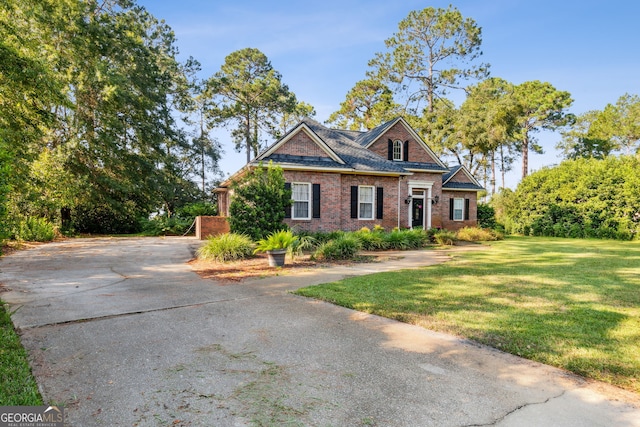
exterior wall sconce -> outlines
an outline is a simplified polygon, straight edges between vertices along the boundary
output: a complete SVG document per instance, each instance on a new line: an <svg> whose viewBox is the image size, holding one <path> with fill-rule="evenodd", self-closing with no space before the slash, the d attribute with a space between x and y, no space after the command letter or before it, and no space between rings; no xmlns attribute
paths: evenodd
<svg viewBox="0 0 640 427"><path fill-rule="evenodd" d="M406 203L404 204L410 204L412 199L412 196L411 195L407 196L407 197L404 202Z"/></svg>
<svg viewBox="0 0 640 427"><path fill-rule="evenodd" d="M434 205L438 203L439 201L439 196L437 195L436 194L432 200L432 204L434 204Z"/></svg>

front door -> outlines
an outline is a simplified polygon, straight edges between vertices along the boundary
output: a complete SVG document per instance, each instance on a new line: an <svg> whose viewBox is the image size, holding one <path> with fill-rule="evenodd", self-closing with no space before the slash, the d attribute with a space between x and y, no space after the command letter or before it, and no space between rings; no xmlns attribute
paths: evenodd
<svg viewBox="0 0 640 427"><path fill-rule="evenodd" d="M412 228L419 227L423 227L424 225L423 219L424 219L424 198L412 198Z"/></svg>

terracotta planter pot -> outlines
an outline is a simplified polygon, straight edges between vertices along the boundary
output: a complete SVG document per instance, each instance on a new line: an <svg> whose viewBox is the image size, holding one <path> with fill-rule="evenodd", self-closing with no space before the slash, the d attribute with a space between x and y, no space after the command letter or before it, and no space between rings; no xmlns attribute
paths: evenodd
<svg viewBox="0 0 640 427"><path fill-rule="evenodd" d="M278 250L272 250L266 252L268 257L269 266L274 267L282 267L285 263L285 258L287 251L286 249L280 249Z"/></svg>

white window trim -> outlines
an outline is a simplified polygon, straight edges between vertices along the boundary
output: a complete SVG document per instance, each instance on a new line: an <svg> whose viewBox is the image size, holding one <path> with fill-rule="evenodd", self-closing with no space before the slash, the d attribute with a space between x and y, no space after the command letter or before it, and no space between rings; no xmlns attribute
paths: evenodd
<svg viewBox="0 0 640 427"><path fill-rule="evenodd" d="M400 140L396 140L393 142L392 151L392 157L393 161L403 161L403 147L404 149L403 142ZM397 158L396 156L396 145L400 146L399 147L399 154Z"/></svg>
<svg viewBox="0 0 640 427"><path fill-rule="evenodd" d="M361 186L358 186L358 220L371 220L375 219L376 193L375 186L370 186L365 185ZM371 204L371 217L363 217L361 210L361 204L368 203L370 202L361 202L361 188L370 188L371 190L372 196L370 204Z"/></svg>
<svg viewBox="0 0 640 427"><path fill-rule="evenodd" d="M464 221L465 198L454 198L453 221ZM458 210L456 207L456 203L457 201L461 201L461 206ZM456 219L456 210L460 211L460 219Z"/></svg>
<svg viewBox="0 0 640 427"><path fill-rule="evenodd" d="M311 220L312 200L312 188L311 183L303 182L292 182L291 186L292 188L292 194L291 217L292 220ZM308 188L308 200L294 200L294 192L293 187L296 185L306 185ZM295 202L307 202L308 209L307 210L307 216L301 217L295 216Z"/></svg>

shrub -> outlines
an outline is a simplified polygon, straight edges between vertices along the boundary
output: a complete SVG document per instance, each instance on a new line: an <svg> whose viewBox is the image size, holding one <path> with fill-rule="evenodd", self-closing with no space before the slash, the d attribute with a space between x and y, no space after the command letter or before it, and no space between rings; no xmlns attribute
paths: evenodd
<svg viewBox="0 0 640 427"><path fill-rule="evenodd" d="M229 223L231 231L235 233L245 234L256 240L263 239L271 233L281 230L286 227L283 223L285 216L285 210L291 203L291 190L285 188L285 182L282 168L269 163L268 168L261 165L249 170L238 182L233 182L231 186L234 192L229 208L230 212Z"/></svg>
<svg viewBox="0 0 640 427"><path fill-rule="evenodd" d="M489 228L493 229L497 227L497 224L495 216L495 209L491 205L483 203L479 203L477 207L477 215L478 225L482 228Z"/></svg>
<svg viewBox="0 0 640 427"><path fill-rule="evenodd" d="M144 234L153 236L168 235L183 235L189 228L192 225L193 219L185 219L174 216L168 217L165 215L158 215L148 220L142 221Z"/></svg>
<svg viewBox="0 0 640 427"><path fill-rule="evenodd" d="M385 241L383 233L366 231L361 230L354 232L353 235L355 237L360 241L361 246L363 250L382 250L387 249L387 245Z"/></svg>
<svg viewBox="0 0 640 427"><path fill-rule="evenodd" d="M334 260L343 260L354 259L361 247L360 240L352 234L344 234L339 237L322 244L318 248L313 255L315 259Z"/></svg>
<svg viewBox="0 0 640 427"><path fill-rule="evenodd" d="M302 255L304 251L312 251L317 247L318 243L315 237L311 235L307 234L298 234L297 236L298 238L293 243L290 248L289 252L293 260L297 256Z"/></svg>
<svg viewBox="0 0 640 427"><path fill-rule="evenodd" d="M212 236L207 239L206 243L197 250L197 254L198 258L206 260L213 260L222 262L238 260L248 258L252 256L254 249L254 245L251 239L246 235L231 233L227 233L216 236Z"/></svg>
<svg viewBox="0 0 640 427"><path fill-rule="evenodd" d="M28 217L27 219L20 222L14 233L14 238L17 240L43 242L47 242L52 241L55 237L56 232L53 224L44 218Z"/></svg>
<svg viewBox="0 0 640 427"><path fill-rule="evenodd" d="M429 236L423 229L419 228L413 228L415 229L404 230L403 233L405 233L405 238L410 249L418 249L423 247L429 244Z"/></svg>
<svg viewBox="0 0 640 427"><path fill-rule="evenodd" d="M421 229L416 229L400 230L394 229L393 231L384 235L385 242L388 249L397 250L405 250L422 248L429 243L429 234Z"/></svg>
<svg viewBox="0 0 640 427"><path fill-rule="evenodd" d="M456 238L457 240L473 242L484 241L491 241L500 240L503 238L502 235L494 231L477 227L464 227L456 232Z"/></svg>
<svg viewBox="0 0 640 427"><path fill-rule="evenodd" d="M449 246L453 245L456 238L456 233L452 231L444 230L440 230L434 234L433 237L436 243L440 245L445 245Z"/></svg>

